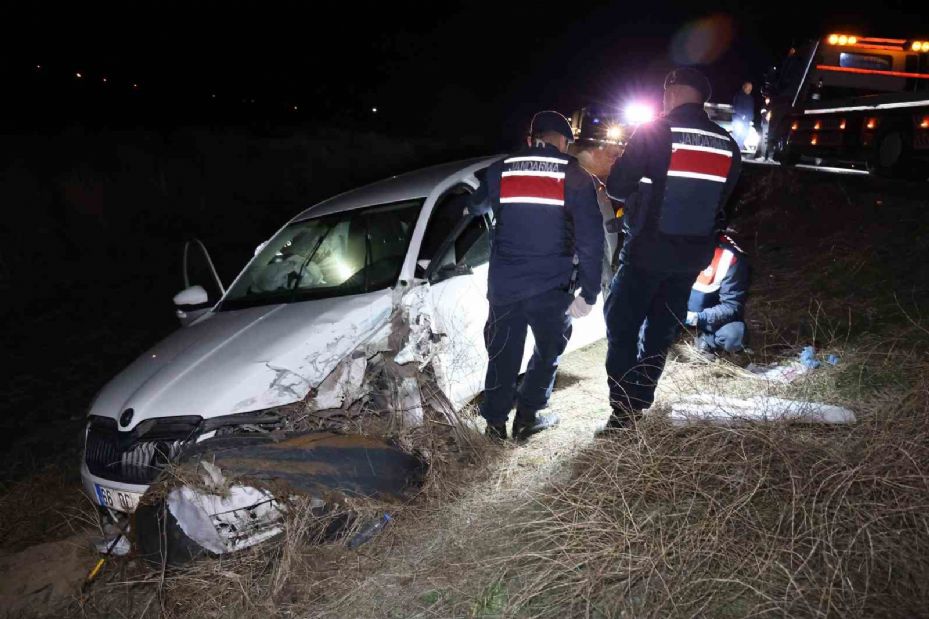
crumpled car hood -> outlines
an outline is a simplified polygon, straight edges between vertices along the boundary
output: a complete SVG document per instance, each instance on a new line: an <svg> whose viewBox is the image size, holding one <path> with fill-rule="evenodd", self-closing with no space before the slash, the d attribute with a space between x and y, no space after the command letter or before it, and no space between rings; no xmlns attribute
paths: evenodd
<svg viewBox="0 0 929 619"><path fill-rule="evenodd" d="M91 407L90 414L116 418L129 407L134 410L132 422L119 430L130 430L143 420L161 417L196 415L206 418L258 410L299 401L331 373L338 363L386 323L392 311L392 290L385 290L368 294L212 313L207 319L177 331L138 358L103 388Z"/></svg>

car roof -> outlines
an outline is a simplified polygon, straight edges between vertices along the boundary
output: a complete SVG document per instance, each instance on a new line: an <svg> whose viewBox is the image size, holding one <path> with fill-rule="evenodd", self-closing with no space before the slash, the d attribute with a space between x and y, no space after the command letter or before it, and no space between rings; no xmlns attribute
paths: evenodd
<svg viewBox="0 0 929 619"><path fill-rule="evenodd" d="M340 194L309 207L293 218L293 222L380 204L384 204L408 200L425 198L434 190L436 186L448 177L469 167L484 162L488 165L499 157L479 157L459 161L441 164L398 175Z"/></svg>

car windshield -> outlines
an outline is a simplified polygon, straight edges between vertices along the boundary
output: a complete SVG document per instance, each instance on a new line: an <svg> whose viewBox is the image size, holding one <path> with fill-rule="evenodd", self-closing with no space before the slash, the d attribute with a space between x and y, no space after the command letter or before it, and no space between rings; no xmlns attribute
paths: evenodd
<svg viewBox="0 0 929 619"><path fill-rule="evenodd" d="M219 307L219 311L364 293L393 286L397 281L423 201L419 199L348 211L292 223L282 230L264 246L226 295Z"/></svg>

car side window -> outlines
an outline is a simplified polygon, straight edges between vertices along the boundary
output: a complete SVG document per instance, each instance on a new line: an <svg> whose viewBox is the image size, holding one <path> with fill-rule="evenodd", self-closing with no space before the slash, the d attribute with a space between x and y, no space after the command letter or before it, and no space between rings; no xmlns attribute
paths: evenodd
<svg viewBox="0 0 929 619"><path fill-rule="evenodd" d="M440 197L435 206L430 217L422 242L417 261L432 261L445 242L463 219L468 197L471 191L466 185L460 185L453 188Z"/></svg>
<svg viewBox="0 0 929 619"><path fill-rule="evenodd" d="M454 248L457 259L456 264L469 266L473 268L487 263L490 259L491 249L488 218L484 217L475 217L462 232L454 243Z"/></svg>
<svg viewBox="0 0 929 619"><path fill-rule="evenodd" d="M462 221L453 235L448 238L439 254L433 261L430 269L433 273L433 281L441 281L459 275L471 274L473 268L489 262L491 249L488 217L472 217Z"/></svg>

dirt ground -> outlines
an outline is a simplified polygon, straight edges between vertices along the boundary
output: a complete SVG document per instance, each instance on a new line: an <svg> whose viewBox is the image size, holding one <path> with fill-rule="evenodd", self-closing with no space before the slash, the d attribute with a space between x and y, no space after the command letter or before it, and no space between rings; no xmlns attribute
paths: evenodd
<svg viewBox="0 0 929 619"><path fill-rule="evenodd" d="M55 617L66 611L76 598L87 572L97 559L97 555L91 550L95 531L87 530L62 540L31 546L20 552L0 555L0 617L39 616Z"/></svg>

